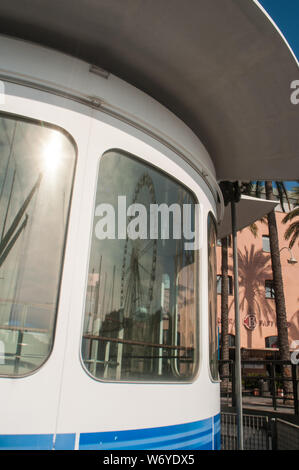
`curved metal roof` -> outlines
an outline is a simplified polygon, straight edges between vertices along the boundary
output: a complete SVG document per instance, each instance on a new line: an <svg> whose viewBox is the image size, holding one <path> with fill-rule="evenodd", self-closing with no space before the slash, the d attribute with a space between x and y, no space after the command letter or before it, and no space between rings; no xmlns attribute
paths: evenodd
<svg viewBox="0 0 299 470"><path fill-rule="evenodd" d="M271 179L276 180L299 179L299 106L292 105L290 83L299 79L298 66L283 38L253 0L162 0L52 0L48 3L37 0L10 0L0 3L1 33L29 40L75 56L109 71L145 92L163 104L187 124L204 143L215 165L218 180L236 180Z"/></svg>

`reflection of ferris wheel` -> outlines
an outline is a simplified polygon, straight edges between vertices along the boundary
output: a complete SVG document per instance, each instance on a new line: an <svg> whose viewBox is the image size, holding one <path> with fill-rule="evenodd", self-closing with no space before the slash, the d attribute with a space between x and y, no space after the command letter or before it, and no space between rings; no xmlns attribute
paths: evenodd
<svg viewBox="0 0 299 470"><path fill-rule="evenodd" d="M183 267L194 263L194 250L185 250L185 244L186 240L184 236L180 236L182 237L176 241L176 248L177 268L179 271ZM180 206L181 210L182 215L184 210L184 205L194 206L194 201L191 195L181 188L179 191L178 202ZM183 223L184 219L181 216L181 234L184 234L184 230ZM192 222L189 219L188 222Z"/></svg>
<svg viewBox="0 0 299 470"><path fill-rule="evenodd" d="M142 318L148 314L153 297L153 291L156 273L157 247L157 240L141 239L131 240L127 234L124 250L122 269L120 303L125 318L129 318L132 314ZM156 200L154 186L153 182L149 175L145 173L140 178L135 188L132 203L134 204L140 201L141 195L147 195L147 204L155 204ZM130 216L129 221L134 218Z"/></svg>

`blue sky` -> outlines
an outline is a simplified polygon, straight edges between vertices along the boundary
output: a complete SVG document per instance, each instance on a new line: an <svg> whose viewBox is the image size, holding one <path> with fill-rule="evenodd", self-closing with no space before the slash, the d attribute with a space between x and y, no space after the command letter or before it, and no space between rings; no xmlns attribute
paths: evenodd
<svg viewBox="0 0 299 470"><path fill-rule="evenodd" d="M259 0L259 2L264 8L268 13L276 24L284 36L291 47L297 58L299 61L299 0ZM293 189L291 188L299 183L293 182L286 182L287 189Z"/></svg>
<svg viewBox="0 0 299 470"><path fill-rule="evenodd" d="M296 56L299 61L299 0L259 0L259 2L264 8L268 13L277 25L283 34L290 45Z"/></svg>

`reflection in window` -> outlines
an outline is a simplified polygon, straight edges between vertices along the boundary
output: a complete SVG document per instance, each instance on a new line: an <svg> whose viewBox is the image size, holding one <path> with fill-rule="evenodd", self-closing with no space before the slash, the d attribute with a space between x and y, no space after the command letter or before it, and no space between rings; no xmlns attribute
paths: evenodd
<svg viewBox="0 0 299 470"><path fill-rule="evenodd" d="M208 219L208 282L209 318L209 347L210 367L211 375L214 380L218 380L218 339L217 316L217 289L216 285L217 281L216 266L216 247L217 239L216 226L213 218L211 214L209 214Z"/></svg>
<svg viewBox="0 0 299 470"><path fill-rule="evenodd" d="M177 238L173 235L178 228L174 215L170 210L169 225L169 237L162 235L160 219L157 238L150 237L150 206L154 204L171 206L176 203L180 209L184 204L190 204L192 226L194 231L195 203L193 195L179 183L140 160L119 151L110 151L101 158L98 181L90 258L82 349L83 360L90 373L99 379L122 381L157 381L190 380L194 375L197 363L197 299L196 295L197 251L185 250L185 237ZM135 223L131 212L126 218L126 209L133 203L146 209L146 223L136 228L140 235L134 239L121 229L120 222L125 216L125 225ZM99 239L97 228L103 217L99 217L99 203L113 206L116 215L115 228L116 237L106 226L107 233L111 238Z"/></svg>
<svg viewBox="0 0 299 470"><path fill-rule="evenodd" d="M7 376L25 375L39 367L47 359L52 346L64 243L75 159L74 147L68 138L62 133L47 126L43 123L35 123L0 115L0 346L0 374Z"/></svg>

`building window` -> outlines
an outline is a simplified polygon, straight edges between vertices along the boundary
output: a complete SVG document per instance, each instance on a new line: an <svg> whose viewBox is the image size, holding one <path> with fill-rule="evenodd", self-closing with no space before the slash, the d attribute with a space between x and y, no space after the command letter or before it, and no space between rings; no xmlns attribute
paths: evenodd
<svg viewBox="0 0 299 470"><path fill-rule="evenodd" d="M275 297L274 283L273 280L266 280L265 283L265 297L270 299L274 299Z"/></svg>
<svg viewBox="0 0 299 470"><path fill-rule="evenodd" d="M209 312L209 349L210 369L211 375L213 380L218 380L219 377L218 372L218 334L217 311L217 291L216 284L217 280L216 269L216 248L217 234L215 221L211 213L209 213L208 220L208 290Z"/></svg>
<svg viewBox="0 0 299 470"><path fill-rule="evenodd" d="M90 254L88 281L86 296L84 327L82 342L82 356L86 368L91 375L101 380L114 381L190 381L194 376L198 363L198 326L197 295L198 251L185 248L186 241L183 235L178 239L173 236L177 227L174 215L169 214L169 237L163 236L159 223L156 239L149 235L151 205L168 206L175 205L179 207L189 204L193 230L195 225L195 199L192 193L175 180L136 157L117 150L105 153L101 158L99 168ZM117 216L115 222L116 238L99 237L98 227L102 222L99 211L100 204L109 205ZM147 226L138 227L132 215L119 206L119 195L129 208L133 203L139 212L143 206L148 218ZM142 236L128 238L127 231L134 221L135 230L144 230ZM125 231L119 234L119 222L121 218L125 220Z"/></svg>
<svg viewBox="0 0 299 470"><path fill-rule="evenodd" d="M76 155L76 151L73 142L65 133L45 123L2 115L0 117L0 240L0 376L23 376L33 371L46 361L52 348L67 225Z"/></svg>
<svg viewBox="0 0 299 470"><path fill-rule="evenodd" d="M278 348L278 337L276 336L270 336L265 338L265 347L268 348Z"/></svg>
<svg viewBox="0 0 299 470"><path fill-rule="evenodd" d="M233 295L233 285L232 276L228 276L228 293L229 295ZM217 294L221 295L222 291L221 287L222 275L217 275Z"/></svg>
<svg viewBox="0 0 299 470"><path fill-rule="evenodd" d="M263 235L262 238L263 251L267 253L270 253L270 243L269 236L267 235Z"/></svg>

